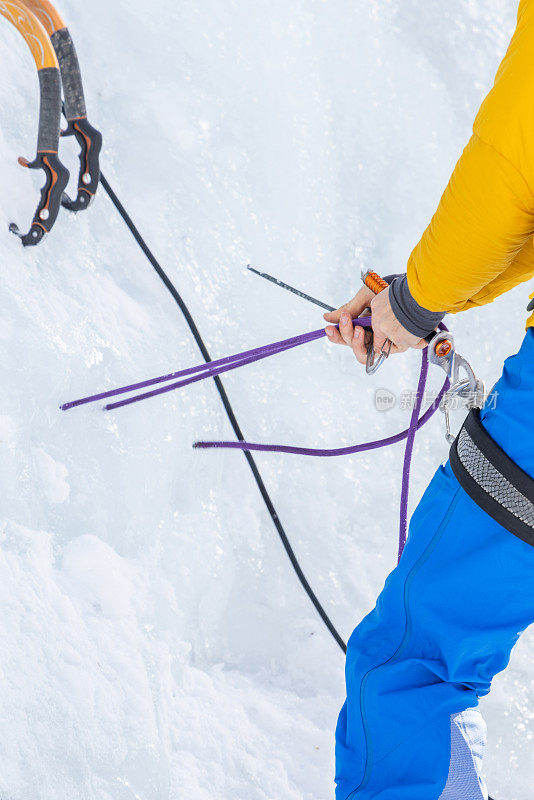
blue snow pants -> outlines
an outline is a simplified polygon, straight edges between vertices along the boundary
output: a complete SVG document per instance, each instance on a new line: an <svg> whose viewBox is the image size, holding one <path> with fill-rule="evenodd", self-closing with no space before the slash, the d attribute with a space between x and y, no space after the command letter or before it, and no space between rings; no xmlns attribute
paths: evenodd
<svg viewBox="0 0 534 800"><path fill-rule="evenodd" d="M489 693L493 676L507 666L512 649L522 631L534 620L534 548L506 530L477 505L459 485L448 462L437 471L412 518L407 545L398 566L391 572L372 612L365 617L349 639L346 663L347 698L339 716L336 733L336 800L482 800L488 796L479 772L486 732L477 708L478 698ZM480 413L483 424L490 435L521 468L534 478L534 329L529 329L519 352L505 361L503 373L494 390L498 393L495 409L489 406Z"/></svg>

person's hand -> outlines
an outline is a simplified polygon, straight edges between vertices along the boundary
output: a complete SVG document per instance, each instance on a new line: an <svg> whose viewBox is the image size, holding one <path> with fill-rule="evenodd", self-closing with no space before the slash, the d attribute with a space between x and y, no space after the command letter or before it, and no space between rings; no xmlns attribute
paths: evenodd
<svg viewBox="0 0 534 800"><path fill-rule="evenodd" d="M352 320L362 315L366 308L371 307L372 319L373 345L376 357L388 339L392 342L390 354L404 352L410 348L420 349L426 346L425 340L413 335L402 326L394 315L389 299L389 287L376 295L364 285L353 299L335 311L324 314L324 318L327 322L339 324L339 330L332 325L326 326L325 331L329 340L333 343L350 346L359 362L365 365L367 358L367 348L372 333L358 326L353 326Z"/></svg>

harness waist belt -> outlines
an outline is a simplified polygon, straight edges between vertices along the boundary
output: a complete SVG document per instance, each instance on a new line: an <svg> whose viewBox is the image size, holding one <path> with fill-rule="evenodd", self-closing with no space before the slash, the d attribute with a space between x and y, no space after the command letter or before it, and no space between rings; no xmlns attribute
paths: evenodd
<svg viewBox="0 0 534 800"><path fill-rule="evenodd" d="M473 409L469 414L461 430L450 451L450 463L455 476L466 493L487 513L502 526L527 543L534 546L534 480L517 465L491 437L481 423L479 409Z"/></svg>

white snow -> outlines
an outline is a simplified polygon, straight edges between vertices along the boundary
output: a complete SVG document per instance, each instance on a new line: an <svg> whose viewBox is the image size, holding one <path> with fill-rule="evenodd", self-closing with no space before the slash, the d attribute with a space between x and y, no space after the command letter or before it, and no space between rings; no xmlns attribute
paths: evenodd
<svg viewBox="0 0 534 800"><path fill-rule="evenodd" d="M294 577L241 453L192 451L194 439L232 436L213 386L206 383L107 415L92 407L61 413L59 402L201 361L183 319L102 191L87 214L61 216L51 236L39 248L26 250L6 231L10 220L29 225L41 179L17 167L16 156L33 154L37 121L37 81L28 50L5 20L0 21L0 246L2 258L0 400L0 796L14 800L322 800L333 795L333 729L343 697L343 659ZM243 271L249 261L334 304L347 300L358 287L362 263L385 274L401 270L431 216L514 28L515 3L504 0L269 0L215 0L149 3L64 0L62 7L80 54L91 120L104 131L103 169L192 309L214 358L321 326L320 311ZM259 456L258 464L307 575L345 638L371 605L395 559L401 448L359 457L325 461L276 455ZM366 378L345 351L321 341L230 375L224 382L248 439L334 446L393 432L406 424L407 411L375 412L372 397L380 386L398 392L414 387L419 365L415 354L394 360L376 378ZM483 707L490 727L486 771L491 793L508 800L531 800L534 723L534 639L528 631ZM527 292L522 286L497 303L453 320L459 348L490 384L521 340ZM417 438L411 507L447 451L440 419ZM76 148L66 140L61 154L77 175Z"/></svg>
<svg viewBox="0 0 534 800"><path fill-rule="evenodd" d="M34 479L37 493L42 493L49 504L60 504L65 502L69 496L70 488L66 478L68 473L64 465L56 461L40 447L36 447L32 449L35 468Z"/></svg>

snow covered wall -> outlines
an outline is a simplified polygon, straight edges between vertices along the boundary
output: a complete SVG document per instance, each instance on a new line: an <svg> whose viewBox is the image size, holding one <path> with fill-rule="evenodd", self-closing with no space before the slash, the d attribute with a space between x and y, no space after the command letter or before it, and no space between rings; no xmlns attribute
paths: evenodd
<svg viewBox="0 0 534 800"><path fill-rule="evenodd" d="M214 388L207 383L109 414L92 407L61 414L57 406L68 399L200 362L186 324L102 191L90 211L73 218L64 211L50 237L36 250L25 250L7 230L10 220L29 225L39 185L15 163L17 155L34 155L38 82L24 41L3 19L0 25L0 344L0 796L6 800L322 800L332 796L333 730L343 695L343 658L297 583L241 453L192 451L192 440L232 435ZM513 30L516 3L505 0L189 0L61 2L76 44L84 74L90 118L104 133L103 170L188 302L215 358L321 326L319 310L244 272L245 263L253 263L333 304L343 302L357 290L362 263L384 273L401 271L438 200ZM324 461L276 455L263 455L257 461L307 575L345 638L371 605L395 559L402 448L351 458ZM367 378L344 350L319 342L232 374L224 381L248 439L334 447L393 432L406 425L407 410L375 411L374 391L383 387L398 393L415 388L418 356L395 359L374 378ZM486 772L491 792L503 800L531 800L533 780L534 638L527 632L483 708L490 725ZM495 304L453 320L458 346L490 384L521 340L527 292L521 287ZM440 419L434 419L417 440L411 507L447 451ZM64 143L64 161L77 174L75 150L70 141ZM487 337L506 312L509 328Z"/></svg>

